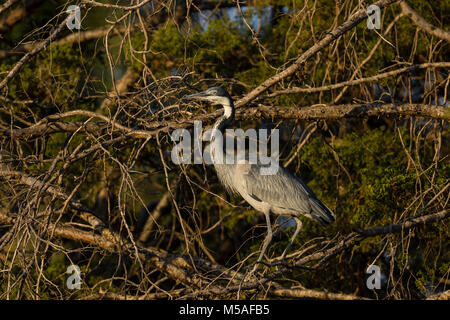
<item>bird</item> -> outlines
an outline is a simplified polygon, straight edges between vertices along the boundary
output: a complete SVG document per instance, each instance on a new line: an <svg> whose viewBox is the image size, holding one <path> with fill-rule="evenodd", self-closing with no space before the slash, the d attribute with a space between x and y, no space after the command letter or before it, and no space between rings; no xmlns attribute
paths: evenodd
<svg viewBox="0 0 450 320"><path fill-rule="evenodd" d="M261 163L238 162L230 164L226 163L217 163L212 161L219 180L229 193L239 195L256 210L264 213L267 226L267 231L259 257L255 263L254 272L263 258L268 246L272 240L272 230L270 215L290 216L296 221L296 228L294 233L279 260L284 261L286 255L303 226L299 216L305 216L316 221L321 225L326 225L335 221L335 215L324 203L320 201L314 193L303 181L277 162L278 169L275 174L261 175ZM226 89L220 86L215 86L201 92L184 96L183 100L190 101L194 100L208 102L212 105L222 106L224 112L216 121L212 130L219 130L222 134L234 119L235 111L233 98L229 94ZM223 142L213 136L210 141L210 151L212 155L221 154L224 158Z"/></svg>

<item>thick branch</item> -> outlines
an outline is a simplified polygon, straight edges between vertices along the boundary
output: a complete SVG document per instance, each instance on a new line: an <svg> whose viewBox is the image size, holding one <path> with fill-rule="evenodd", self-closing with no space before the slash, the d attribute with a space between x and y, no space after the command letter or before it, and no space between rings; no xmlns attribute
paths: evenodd
<svg viewBox="0 0 450 320"><path fill-rule="evenodd" d="M236 110L236 120L262 119L260 118L292 120L332 120L348 118L385 117L403 117L410 116L431 118L435 119L450 120L450 113L446 107L421 104L383 104L374 103L370 104L344 105L317 105L301 108L273 107L260 104L256 107L252 107ZM144 139L155 136L156 132L169 132L175 129L192 127L194 120L199 120L205 122L212 122L221 111L196 118L182 122L172 121L154 121L147 124L146 130L129 128L114 122L109 123L101 122L87 122L41 121L41 123L25 128L0 130L0 135L13 139L24 139L61 132L73 132L77 131L99 135L108 132L115 132L119 134L124 134L131 138ZM105 116L91 112L80 110L75 110L61 115L50 116L53 120L76 114L96 117L107 120Z"/></svg>
<svg viewBox="0 0 450 320"><path fill-rule="evenodd" d="M207 287L210 283L192 270L188 257L183 257L179 255L166 254L155 249L146 248L137 246L122 238L115 238L109 237L104 234L99 234L91 231L87 231L72 227L61 226L51 223L45 223L43 231L50 237L58 237L82 242L96 246L111 253L116 253L121 252L130 256L135 255L137 248L140 257L153 266L176 281L198 288ZM17 222L17 219L4 212L0 212L0 223L7 224L13 224ZM34 219L34 223L40 223ZM213 290L215 286L210 286Z"/></svg>
<svg viewBox="0 0 450 320"><path fill-rule="evenodd" d="M19 22L24 18L31 13L37 8L39 4L45 0L31 0L26 2L26 6L16 8L10 11L7 17L0 19L0 34L3 34L9 31L11 28L13 26ZM2 12L12 5L16 1L7 1L0 9L0 13Z"/></svg>
<svg viewBox="0 0 450 320"><path fill-rule="evenodd" d="M0 14L14 4L20 0L7 0L4 4L0 5Z"/></svg>
<svg viewBox="0 0 450 320"><path fill-rule="evenodd" d="M443 292L431 295L428 298L427 296L427 300L450 300L450 290L448 290Z"/></svg>
<svg viewBox="0 0 450 320"><path fill-rule="evenodd" d="M339 253L358 244L365 238L389 233L393 233L401 231L406 231L414 227L439 221L449 217L450 210L444 210L439 212L420 217L412 218L400 224L401 228L395 227L397 224L365 230L361 230L360 233L353 232L344 237L340 242L330 249L314 253L300 259L295 262L294 267L305 268L305 264L312 261L320 260L317 266L319 266L325 261ZM227 287L215 292L217 294L226 294L238 291L255 289L261 286L267 286L267 284L280 277L291 269L284 267L256 281L250 281L240 285ZM210 290L200 290L185 297L190 298L196 298L210 294Z"/></svg>
<svg viewBox="0 0 450 320"><path fill-rule="evenodd" d="M285 298L309 298L327 300L369 300L364 298L352 295L340 293L332 293L324 291L313 290L309 289L276 289L269 292L273 295Z"/></svg>
<svg viewBox="0 0 450 320"><path fill-rule="evenodd" d="M303 93L312 93L332 90L348 86L352 86L368 82L375 82L381 79L405 73L410 72L417 69L436 68L440 67L445 68L450 68L450 62L438 62L434 63L427 63L414 65L383 73L370 77L341 82L341 83L332 84L324 86L312 88L306 88L294 87L286 89L273 92L265 97L260 98L272 97L286 94Z"/></svg>
<svg viewBox="0 0 450 320"><path fill-rule="evenodd" d="M416 25L425 31L434 36L444 40L448 42L450 42L450 33L442 29L438 28L433 25L429 23L423 18L413 9L405 2L407 1L401 1L400 4L403 13L409 17Z"/></svg>
<svg viewBox="0 0 450 320"><path fill-rule="evenodd" d="M300 267L304 266L306 263L317 260L321 260L322 263L331 257L357 244L367 237L372 237L380 235L389 234L408 230L414 227L439 221L448 218L450 214L450 210L444 210L439 212L422 216L411 218L401 223L380 227L372 228L374 229L359 230L348 235L335 246L322 252L317 252L302 258L295 263L295 266Z"/></svg>
<svg viewBox="0 0 450 320"><path fill-rule="evenodd" d="M402 223L394 224L388 226L380 227L375 228L366 230L358 230L359 234L365 237L370 237L385 234L398 232L412 228L421 225L441 220L450 217L450 210L444 210L437 213L418 217L412 218Z"/></svg>
<svg viewBox="0 0 450 320"><path fill-rule="evenodd" d="M447 120L447 122L450 118L450 113L447 108L433 105L415 104L388 104L370 103L372 104L342 105L335 106L333 105L316 105L308 107L300 108L272 107L259 104L257 108L250 108L243 110L237 111L237 119L258 118L270 118L287 119L310 120L319 120L317 119L332 120L346 118L384 117L389 116L397 117L410 116L424 117Z"/></svg>

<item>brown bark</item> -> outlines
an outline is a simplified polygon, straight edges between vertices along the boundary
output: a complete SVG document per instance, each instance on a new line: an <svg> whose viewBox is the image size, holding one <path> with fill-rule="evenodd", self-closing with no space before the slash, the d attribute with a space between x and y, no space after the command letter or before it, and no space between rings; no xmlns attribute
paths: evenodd
<svg viewBox="0 0 450 320"><path fill-rule="evenodd" d="M403 13L409 17L412 21L414 23L420 28L430 34L434 36L444 40L450 43L450 33L433 25L429 23L423 18L412 8L408 5L406 1L401 1L400 4Z"/></svg>
<svg viewBox="0 0 450 320"><path fill-rule="evenodd" d="M341 105L316 105L300 108L276 107L260 104L256 107L243 108L236 111L236 120L264 118L269 119L300 120L334 120L348 118L389 117L423 117L450 121L450 113L446 107L420 104L384 104L373 103L369 104ZM146 126L146 130L129 128L117 123L108 124L104 122L87 122L45 121L27 128L17 129L8 129L0 130L0 135L11 139L28 138L62 132L72 132L79 131L98 135L107 132L114 132L126 135L130 138L143 139L154 137L157 132L169 132L175 129L192 127L194 120L187 120L183 122L169 121L151 121ZM208 122L212 122L221 111L194 119ZM85 114L89 116L96 116L95 113L79 110L78 114ZM68 112L66 116L77 114L77 110ZM52 119L60 119L62 115L55 115ZM96 115L103 119L104 115Z"/></svg>
<svg viewBox="0 0 450 320"><path fill-rule="evenodd" d="M0 19L0 34L4 34L8 32L11 28L13 26L19 22L24 18L35 10L45 0L27 0L25 6L16 8L10 11L6 17ZM5 8L1 8L0 13L5 10L11 5L13 4L9 1L4 4Z"/></svg>

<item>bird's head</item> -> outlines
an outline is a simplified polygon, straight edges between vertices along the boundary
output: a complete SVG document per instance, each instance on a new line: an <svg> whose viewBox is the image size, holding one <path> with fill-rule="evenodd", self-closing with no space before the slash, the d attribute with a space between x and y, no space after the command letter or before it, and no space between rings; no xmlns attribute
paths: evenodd
<svg viewBox="0 0 450 320"><path fill-rule="evenodd" d="M223 87L218 86L216 87L212 87L202 92L189 95L183 97L184 100L194 100L205 101L218 105L229 105L232 103L232 99L230 95L228 93Z"/></svg>

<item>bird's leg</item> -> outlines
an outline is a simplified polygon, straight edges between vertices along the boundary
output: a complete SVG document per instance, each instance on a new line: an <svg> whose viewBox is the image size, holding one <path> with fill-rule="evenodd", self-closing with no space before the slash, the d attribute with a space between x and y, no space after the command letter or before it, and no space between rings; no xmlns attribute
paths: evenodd
<svg viewBox="0 0 450 320"><path fill-rule="evenodd" d="M264 240L263 246L259 256L252 271L250 272L252 273L256 271L266 251L268 246L272 239L272 229L270 219L270 211L268 210L267 209L264 213L266 218L267 228L267 234Z"/></svg>
<svg viewBox="0 0 450 320"><path fill-rule="evenodd" d="M281 259L279 260L283 261L284 260L287 253L290 248L295 240L298 234L302 228L302 223L300 219L297 217L295 216L293 217L296 222L296 229L290 241L286 247L284 251L281 256Z"/></svg>

